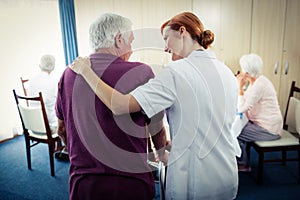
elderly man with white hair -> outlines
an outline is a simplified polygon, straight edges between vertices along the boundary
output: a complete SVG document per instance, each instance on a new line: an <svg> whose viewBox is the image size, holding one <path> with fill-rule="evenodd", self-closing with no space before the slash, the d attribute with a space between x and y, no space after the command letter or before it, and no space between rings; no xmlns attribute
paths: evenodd
<svg viewBox="0 0 300 200"><path fill-rule="evenodd" d="M32 96L38 95L39 92L42 92L43 98L45 105L48 119L50 127L53 130L57 128L57 118L55 112L55 105L57 93L57 83L50 75L50 73L54 70L55 66L55 58L51 55L43 55L40 60L39 68L42 70L35 75L35 76L30 79L29 84L29 95Z"/></svg>
<svg viewBox="0 0 300 200"><path fill-rule="evenodd" d="M46 110L49 123L51 130L56 131L58 122L55 111L55 106L56 102L57 94L58 83L50 76L51 72L54 70L55 66L55 60L54 56L50 55L43 55L40 60L40 62L39 67L41 71L39 72L30 79L29 84L29 94L30 96L34 96L38 95L39 92L42 92L42 94ZM55 154L55 157L61 160L68 160L69 158L68 153L66 145L65 147L62 151ZM67 143L67 139L61 137L62 141L66 144ZM37 102L31 102L30 106L35 106Z"/></svg>
<svg viewBox="0 0 300 200"><path fill-rule="evenodd" d="M68 139L68 145L70 160L69 199L76 200L86 199L90 200L107 199L113 200L126 199L135 199L152 200L155 196L155 187L153 175L147 161L148 130L160 158L168 154L164 150L166 143L166 134L163 124L163 111L149 119L141 111L128 115L117 116L112 113L110 109L101 102L82 77L73 72L70 68L66 68L59 82L56 106L56 112L58 119L58 125L59 135L65 135ZM92 53L89 55L94 71L110 85L122 92L127 93L144 84L154 77L152 70L149 66L139 62L129 62L128 60L131 55L134 36L132 29L132 22L128 18L112 13L104 13L90 25L89 36Z"/></svg>
<svg viewBox="0 0 300 200"><path fill-rule="evenodd" d="M262 59L254 53L245 55L240 58L240 64L242 71L237 77L239 84L239 89L238 112L243 114L248 117L249 121L242 130L238 138L242 151L242 156L238 159L239 171L251 171L251 169L246 152L246 143L258 140L263 141L280 139L280 137L283 125L283 119L280 110L275 89L271 81L266 77L262 75L263 65ZM247 88L244 87L249 84Z"/></svg>

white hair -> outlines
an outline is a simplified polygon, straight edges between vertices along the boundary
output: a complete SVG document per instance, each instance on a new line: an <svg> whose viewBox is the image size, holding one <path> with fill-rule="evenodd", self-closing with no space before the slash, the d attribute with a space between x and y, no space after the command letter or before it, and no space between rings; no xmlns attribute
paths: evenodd
<svg viewBox="0 0 300 200"><path fill-rule="evenodd" d="M242 56L239 61L242 71L246 73L246 72L252 77L256 77L256 78L262 75L263 66L263 62L260 56L256 55L258 54L250 53L252 54L247 54Z"/></svg>
<svg viewBox="0 0 300 200"><path fill-rule="evenodd" d="M129 38L130 36L132 23L129 19L116 14L108 13L106 13L101 16L94 22L90 25L89 35L90 45L93 51L95 51L95 52L101 48L106 48L113 47L115 44L115 38L119 32L120 33L121 33L123 38L127 44L129 42Z"/></svg>
<svg viewBox="0 0 300 200"><path fill-rule="evenodd" d="M53 71L55 67L55 60L54 56L50 55L43 55L40 60L40 62L39 66L41 70L49 72Z"/></svg>

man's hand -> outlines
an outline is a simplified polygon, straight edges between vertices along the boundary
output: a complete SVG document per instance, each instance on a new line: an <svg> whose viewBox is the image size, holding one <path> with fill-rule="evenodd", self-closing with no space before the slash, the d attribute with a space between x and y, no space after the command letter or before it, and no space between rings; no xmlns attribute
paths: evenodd
<svg viewBox="0 0 300 200"><path fill-rule="evenodd" d="M86 74L87 71L92 70L91 67L91 63L89 57L77 57L74 62L70 65L70 69L76 73L82 75Z"/></svg>
<svg viewBox="0 0 300 200"><path fill-rule="evenodd" d="M169 152L168 151L164 151L164 153L158 154L158 160L164 163L165 166L167 166L168 162Z"/></svg>
<svg viewBox="0 0 300 200"><path fill-rule="evenodd" d="M62 141L65 145L65 149L67 152L67 137L65 125L63 120L58 119L58 122L57 133Z"/></svg>

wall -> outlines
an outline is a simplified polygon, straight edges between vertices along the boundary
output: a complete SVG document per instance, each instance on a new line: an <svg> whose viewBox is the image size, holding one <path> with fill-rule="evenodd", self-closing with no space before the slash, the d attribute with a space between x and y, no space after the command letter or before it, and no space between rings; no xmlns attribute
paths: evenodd
<svg viewBox="0 0 300 200"><path fill-rule="evenodd" d="M0 140L11 137L16 132L21 130L20 120L18 115L17 110L13 96L12 88L22 93L20 77L29 78L35 73L39 71L38 65L40 57L44 54L53 54L56 58L56 67L53 76L58 79L65 67L60 27L58 5L57 0L0 0L0 24L1 28L0 37L0 52L1 64L0 71L1 75L0 94L1 103L0 106Z"/></svg>
<svg viewBox="0 0 300 200"><path fill-rule="evenodd" d="M21 125L14 99L13 100L12 89L22 92L20 77L29 78L39 70L38 66L40 57L44 54L53 54L56 58L56 68L52 74L57 80L65 68L60 26L59 17L58 0L0 0L0 22L1 28L0 37L1 65L0 72L2 75L0 90L1 105L0 106L0 141L6 138L11 138L16 132L21 133ZM152 1L144 0L75 0L75 10L77 21L79 55L84 56L91 54L88 42L88 28L91 22L98 16L105 12L115 12L128 17L133 21L134 29L139 32L140 36L146 38L146 40L137 37L135 46L137 50L132 56L132 60L136 60L146 62L151 65L156 73L170 60L169 56L163 52L164 43L159 31L159 25L174 14L187 10L191 10L192 1L170 0L161 1L157 0ZM148 41L155 42L143 44ZM139 49L144 46L149 48Z"/></svg>
<svg viewBox="0 0 300 200"><path fill-rule="evenodd" d="M238 62L240 56L251 51L253 24L253 2L267 2L267 0L162 0L74 0L76 19L79 56L88 56L91 52L88 41L88 30L91 23L104 12L114 12L130 18L133 22L136 38L133 44L134 52L131 59L148 63L153 68L155 73L159 73L163 66L170 61L170 57L163 52L164 42L160 34L159 28L162 23L174 15L184 11L192 11L200 18L206 29L211 29L215 34L215 41L212 48L219 59L225 62L235 72L239 69ZM0 72L2 76L0 88L1 103L0 108L0 138L11 137L14 129L20 129L20 124L12 93L13 87L21 92L20 76L27 78L37 71L40 55L47 53L53 54L57 60L54 76L58 78L65 67L59 20L58 0L0 0L0 23L1 27L0 38L1 63ZM280 33L280 37L291 38L298 34L288 32ZM300 13L298 7L287 7L287 12L293 9L296 14ZM289 55L297 58L297 52L293 46ZM270 16L268 5L265 12L261 12L261 16ZM274 51L271 47L264 45L264 51L269 52ZM297 72L294 75L300 83L300 76ZM268 56L262 55L263 60L269 60ZM290 40L294 46L299 46L295 41ZM298 20L292 20L291 27ZM298 0L281 0L289 2ZM260 34L268 32L259 30Z"/></svg>
<svg viewBox="0 0 300 200"><path fill-rule="evenodd" d="M179 0L165 0L163 1L157 0L87 0L89 1L82 0L75 0L75 9L76 17L79 52L80 56L88 56L91 52L89 45L89 25L102 14L108 12L117 13L130 19L133 23L133 28L135 36L135 40L133 42L133 54L130 60L133 61L140 61L149 64L153 69L155 73L158 73L166 63L170 62L170 56L164 52L164 42L160 32L160 28L161 24L175 14L184 11L192 11L192 1L190 0L185 1Z"/></svg>

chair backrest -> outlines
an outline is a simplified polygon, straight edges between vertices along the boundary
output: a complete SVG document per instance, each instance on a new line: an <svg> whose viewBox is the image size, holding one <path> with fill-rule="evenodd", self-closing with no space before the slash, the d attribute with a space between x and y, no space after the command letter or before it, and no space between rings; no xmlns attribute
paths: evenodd
<svg viewBox="0 0 300 200"><path fill-rule="evenodd" d="M46 133L46 131L44 123L42 111L41 107L30 107L19 104L18 106L22 116L25 128L29 130L36 131L34 132Z"/></svg>
<svg viewBox="0 0 300 200"><path fill-rule="evenodd" d="M294 80L291 85L291 87L287 105L285 114L284 119L284 129L289 131L292 132L296 133L296 132L300 134L300 100L294 97L295 93L300 93L300 88L295 86L297 85L296 84Z"/></svg>
<svg viewBox="0 0 300 200"><path fill-rule="evenodd" d="M20 78L23 90L24 96L27 96L28 94L28 83L29 79L23 79L21 76ZM26 100L26 105L29 106L28 100L27 102Z"/></svg>
<svg viewBox="0 0 300 200"><path fill-rule="evenodd" d="M36 133L45 133L48 137L48 139L53 137L52 136L52 135L50 127L47 116L42 94L40 91L39 96L32 97L26 96L17 95L15 90L13 90L14 95L16 102L22 125L24 132L24 134L30 134L29 130ZM24 104L28 102L29 101L39 102L40 106L28 106ZM20 101L25 101L23 102Z"/></svg>
<svg viewBox="0 0 300 200"><path fill-rule="evenodd" d="M20 78L21 82L24 94L26 97L28 94L28 84L27 86L29 79L23 79L21 76Z"/></svg>
<svg viewBox="0 0 300 200"><path fill-rule="evenodd" d="M286 122L285 122L287 126L287 130L291 132L300 134L300 100L294 97L290 97L288 111L286 118Z"/></svg>

